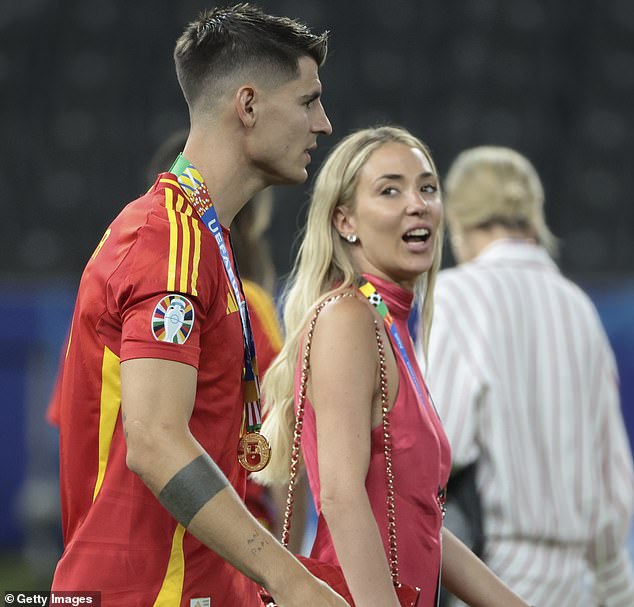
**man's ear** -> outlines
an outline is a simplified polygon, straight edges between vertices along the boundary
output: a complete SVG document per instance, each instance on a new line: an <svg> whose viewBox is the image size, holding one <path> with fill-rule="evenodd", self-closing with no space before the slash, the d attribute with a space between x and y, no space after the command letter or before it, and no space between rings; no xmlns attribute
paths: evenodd
<svg viewBox="0 0 634 607"><path fill-rule="evenodd" d="M254 126L256 119L256 99L257 93L255 87L250 85L246 85L241 87L237 90L234 98L237 115L246 128L251 128Z"/></svg>
<svg viewBox="0 0 634 607"><path fill-rule="evenodd" d="M345 238L350 234L355 234L355 222L349 210L342 206L337 206L334 211L332 221L335 228L340 235Z"/></svg>

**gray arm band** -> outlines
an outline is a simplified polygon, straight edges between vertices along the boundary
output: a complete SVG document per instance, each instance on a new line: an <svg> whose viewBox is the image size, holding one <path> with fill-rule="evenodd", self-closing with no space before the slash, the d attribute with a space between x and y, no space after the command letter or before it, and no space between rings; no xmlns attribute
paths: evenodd
<svg viewBox="0 0 634 607"><path fill-rule="evenodd" d="M203 454L186 465L173 476L163 488L158 497L161 504L186 528L198 511L220 491L228 485L228 480L216 464L208 454Z"/></svg>

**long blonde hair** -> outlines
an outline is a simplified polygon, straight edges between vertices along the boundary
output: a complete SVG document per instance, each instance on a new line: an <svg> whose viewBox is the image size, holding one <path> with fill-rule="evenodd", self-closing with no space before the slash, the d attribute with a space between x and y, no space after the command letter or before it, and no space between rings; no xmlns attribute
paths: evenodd
<svg viewBox="0 0 634 607"><path fill-rule="evenodd" d="M262 430L272 443L271 463L262 471L254 475L255 480L263 484L283 483L288 480L294 416L294 374L304 330L316 303L336 289L353 286L360 276L353 265L349 251L350 245L344 241L334 227L333 216L337 206L352 209L360 171L372 153L386 143L400 143L421 150L437 175L435 165L425 144L403 128L390 125L360 130L342 139L333 149L317 174L310 204L306 226L296 260L285 289L283 319L286 336L284 346L269 368L263 382L266 417ZM433 267L418 279L416 290L423 295L422 318L424 349L426 353L433 312L433 289L441 258L442 229L439 224L439 231L435 236Z"/></svg>

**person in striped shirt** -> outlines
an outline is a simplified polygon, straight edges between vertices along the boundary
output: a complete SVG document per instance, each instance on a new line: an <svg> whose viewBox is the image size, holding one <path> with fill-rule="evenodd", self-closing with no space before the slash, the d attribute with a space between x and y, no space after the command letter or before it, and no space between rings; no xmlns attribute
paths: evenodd
<svg viewBox="0 0 634 607"><path fill-rule="evenodd" d="M419 357L451 443L455 471L476 462L477 485L482 507L485 539L484 559L494 572L529 602L542 607L634 606L634 575L624 544L634 509L634 477L631 451L621 414L617 373L614 357L596 311L586 293L561 274L551 256L556 243L544 220L544 194L540 179L531 163L517 151L501 147L479 147L464 151L456 158L446 177L444 202L451 244L458 266L440 272L436 289L435 312L426 365L419 348Z"/></svg>
<svg viewBox="0 0 634 607"><path fill-rule="evenodd" d="M343 607L345 602L298 563L247 510L243 503L246 475L238 460L238 442L243 433L243 417L257 429L255 382L244 371L253 355L244 298L231 248L229 227L235 215L254 194L269 185L305 182L310 155L320 134L330 134L331 127L320 100L321 88L318 72L327 54L327 34L315 35L299 22L266 14L247 3L203 12L181 35L174 52L178 78L190 111L191 126L185 147L170 171L160 174L148 192L126 206L109 226L85 268L80 283L57 393L60 425L60 476L65 549L54 574L52 591L100 591L102 606L151 607L260 607L259 583L266 587L281 607L325 606Z"/></svg>

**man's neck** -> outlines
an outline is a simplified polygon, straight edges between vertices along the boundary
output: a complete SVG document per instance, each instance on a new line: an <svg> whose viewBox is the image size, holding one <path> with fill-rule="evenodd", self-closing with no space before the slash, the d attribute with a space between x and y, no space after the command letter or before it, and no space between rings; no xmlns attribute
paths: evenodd
<svg viewBox="0 0 634 607"><path fill-rule="evenodd" d="M230 144L224 143L215 148L215 140L211 139L204 146L189 139L182 154L202 175L222 226L229 227L235 216L252 196L260 189L252 173L243 163L240 156L232 152Z"/></svg>

